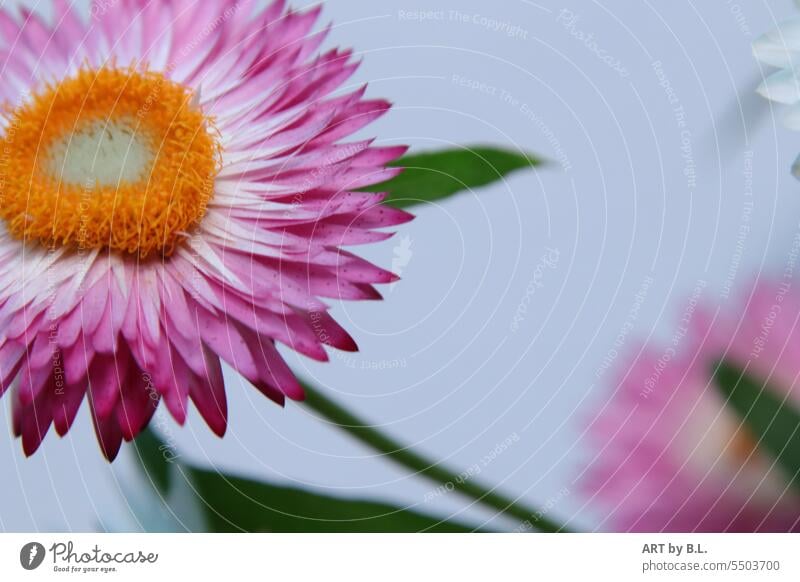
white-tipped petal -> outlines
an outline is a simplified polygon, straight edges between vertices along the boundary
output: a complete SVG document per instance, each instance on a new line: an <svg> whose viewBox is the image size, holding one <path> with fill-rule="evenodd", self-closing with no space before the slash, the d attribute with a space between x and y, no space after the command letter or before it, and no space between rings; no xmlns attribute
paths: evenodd
<svg viewBox="0 0 800 582"><path fill-rule="evenodd" d="M791 43L785 42L785 39L775 38L774 33L770 33L762 36L753 42L752 47L753 54L757 59L765 64L781 68L790 68L795 67L797 63L800 63L800 48L793 42Z"/></svg>
<svg viewBox="0 0 800 582"><path fill-rule="evenodd" d="M775 73L767 78L757 89L758 93L767 99L781 103L792 105L800 101L800 82L792 69L787 69Z"/></svg>

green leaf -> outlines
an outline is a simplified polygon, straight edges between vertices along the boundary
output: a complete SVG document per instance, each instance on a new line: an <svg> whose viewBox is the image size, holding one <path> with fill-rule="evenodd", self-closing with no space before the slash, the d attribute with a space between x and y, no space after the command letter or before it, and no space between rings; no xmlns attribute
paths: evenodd
<svg viewBox="0 0 800 582"><path fill-rule="evenodd" d="M744 424L761 447L775 458L795 488L800 485L800 414L791 403L780 398L770 386L758 380L730 362L722 360L716 367L715 378L718 386L729 403L742 419Z"/></svg>
<svg viewBox="0 0 800 582"><path fill-rule="evenodd" d="M309 383L302 383L306 396L305 404L323 418L379 453L384 457L411 471L415 475L426 478L447 490L457 491L494 510L516 518L528 528L535 528L540 531L553 532L567 531L565 527L548 518L544 512L531 507L527 507L518 500L506 496L495 488L487 488L479 483L475 476L456 472L417 453L358 417L354 415Z"/></svg>
<svg viewBox="0 0 800 582"><path fill-rule="evenodd" d="M426 202L441 200L459 192L483 186L497 181L517 170L534 167L541 164L540 160L531 155L499 148L478 146L407 155L397 161L393 165L407 168L402 174L388 181L369 187L369 191L390 193L384 202L396 207L407 207Z"/></svg>
<svg viewBox="0 0 800 582"><path fill-rule="evenodd" d="M169 485L169 479L170 465L164 453L166 449L166 445L148 428L141 433L135 440L135 450L147 478L149 478L160 493L166 493Z"/></svg>
<svg viewBox="0 0 800 582"><path fill-rule="evenodd" d="M201 502L207 504L207 518L214 532L307 532L311 533L328 532L468 532L474 529L459 524L443 521L412 511L398 508L387 504L360 500L352 500L314 493L296 488L282 487L246 479L220 475L212 472L194 469L190 471L190 479L197 489Z"/></svg>
<svg viewBox="0 0 800 582"><path fill-rule="evenodd" d="M202 508L205 521L213 532L415 532L471 532L475 529L452 521L444 521L416 512L377 502L341 498L292 487L285 487L210 471L172 460L172 456L163 454L166 446L153 431L146 429L135 441L141 465L165 497L170 488L182 484L176 481L182 479L187 483L182 489L195 497L194 505ZM170 471L170 463L175 467L176 471Z"/></svg>

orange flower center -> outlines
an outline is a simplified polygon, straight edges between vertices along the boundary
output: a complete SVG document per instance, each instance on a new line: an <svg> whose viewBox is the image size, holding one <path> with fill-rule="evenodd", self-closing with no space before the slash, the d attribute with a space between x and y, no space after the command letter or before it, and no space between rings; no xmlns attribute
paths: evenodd
<svg viewBox="0 0 800 582"><path fill-rule="evenodd" d="M168 256L205 214L220 164L220 151L211 120L202 114L189 90L157 73L109 68L95 70L83 69L74 77L45 88L20 107L4 111L6 126L0 149L0 215L12 235L24 241L38 241L48 246L67 245L82 249L109 248L145 258L152 253Z"/></svg>

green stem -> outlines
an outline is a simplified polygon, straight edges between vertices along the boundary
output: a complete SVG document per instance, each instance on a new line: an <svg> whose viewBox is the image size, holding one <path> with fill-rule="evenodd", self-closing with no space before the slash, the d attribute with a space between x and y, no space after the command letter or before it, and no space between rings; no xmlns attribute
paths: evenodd
<svg viewBox="0 0 800 582"><path fill-rule="evenodd" d="M565 532L565 528L545 517L543 512L528 508L492 489L486 489L475 483L473 479L466 479L412 451L395 440L369 425L310 386L305 383L306 397L305 403L318 414L370 447L381 453L394 462L407 468L428 479L447 486L493 509L511 516L543 532Z"/></svg>

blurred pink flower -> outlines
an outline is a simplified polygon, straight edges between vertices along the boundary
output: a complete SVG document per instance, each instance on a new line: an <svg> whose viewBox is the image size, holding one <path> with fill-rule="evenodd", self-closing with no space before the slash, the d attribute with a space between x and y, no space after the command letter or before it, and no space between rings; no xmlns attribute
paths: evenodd
<svg viewBox="0 0 800 582"><path fill-rule="evenodd" d="M740 309L722 314L699 306L692 315L679 346L663 348L647 346L631 355L627 365L621 366L612 399L599 412L589 428L595 456L580 482L589 502L604 511L599 529L616 531L673 532L779 532L800 530L800 497L779 465L756 442L712 380L715 362L723 358L782 392L777 395L798 402L800 363L800 297L787 282L758 283Z"/></svg>

